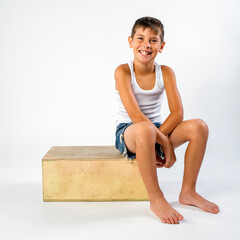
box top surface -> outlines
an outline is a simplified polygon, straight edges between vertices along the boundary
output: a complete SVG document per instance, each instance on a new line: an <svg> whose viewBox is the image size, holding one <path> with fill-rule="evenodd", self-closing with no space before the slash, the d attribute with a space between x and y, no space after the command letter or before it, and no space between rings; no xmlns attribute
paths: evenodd
<svg viewBox="0 0 240 240"><path fill-rule="evenodd" d="M43 160L53 160L70 159L74 160L75 159L95 159L93 160L100 159L98 160L105 159L124 159L124 158L121 154L115 147L116 146L53 146L47 153L43 158Z"/></svg>

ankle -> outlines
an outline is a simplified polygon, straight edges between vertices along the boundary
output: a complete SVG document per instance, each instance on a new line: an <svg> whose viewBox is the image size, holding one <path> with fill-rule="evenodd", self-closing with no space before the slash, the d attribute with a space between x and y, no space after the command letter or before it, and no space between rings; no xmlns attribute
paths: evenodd
<svg viewBox="0 0 240 240"><path fill-rule="evenodd" d="M195 193L196 192L195 187L184 187L186 188L182 188L180 194L185 194L183 195L188 194Z"/></svg>
<svg viewBox="0 0 240 240"><path fill-rule="evenodd" d="M149 202L151 202L151 203L156 201L157 200L163 200L164 199L165 200L164 194L162 193L159 193L155 194L149 195Z"/></svg>

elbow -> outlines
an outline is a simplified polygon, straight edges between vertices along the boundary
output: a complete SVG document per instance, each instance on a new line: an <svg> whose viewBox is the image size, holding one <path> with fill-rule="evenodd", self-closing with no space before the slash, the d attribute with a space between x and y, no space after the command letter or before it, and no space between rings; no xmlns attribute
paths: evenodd
<svg viewBox="0 0 240 240"><path fill-rule="evenodd" d="M184 117L183 111L179 112L181 113L178 113L179 122L182 122Z"/></svg>
<svg viewBox="0 0 240 240"><path fill-rule="evenodd" d="M133 118L131 119L133 123L146 122L151 122L151 120L147 118Z"/></svg>
<svg viewBox="0 0 240 240"><path fill-rule="evenodd" d="M133 123L146 122L150 122L152 121L143 114L139 114L135 115L134 114L130 117Z"/></svg>
<svg viewBox="0 0 240 240"><path fill-rule="evenodd" d="M178 119L178 123L181 123L182 122L184 118L184 113L182 105L178 110L177 112L176 110L176 118Z"/></svg>
<svg viewBox="0 0 240 240"><path fill-rule="evenodd" d="M184 117L183 112L184 111L181 111L177 112L173 113L173 114L175 118L178 123L178 124L182 122Z"/></svg>
<svg viewBox="0 0 240 240"><path fill-rule="evenodd" d="M179 112L178 115L179 123L183 121L183 110Z"/></svg>

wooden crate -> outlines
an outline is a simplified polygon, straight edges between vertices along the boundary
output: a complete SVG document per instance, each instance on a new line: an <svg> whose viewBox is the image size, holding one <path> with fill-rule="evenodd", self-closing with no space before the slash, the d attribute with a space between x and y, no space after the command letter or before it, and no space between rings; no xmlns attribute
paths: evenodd
<svg viewBox="0 0 240 240"><path fill-rule="evenodd" d="M148 194L139 171L136 159L135 159L130 163L128 159L125 159L117 149L113 146L53 146L42 159L43 194L43 200L46 201L141 201L148 200Z"/></svg>

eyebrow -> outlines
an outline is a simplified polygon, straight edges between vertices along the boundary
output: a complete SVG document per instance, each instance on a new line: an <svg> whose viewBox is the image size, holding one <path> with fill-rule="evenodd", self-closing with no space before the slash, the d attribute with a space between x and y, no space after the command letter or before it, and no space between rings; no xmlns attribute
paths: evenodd
<svg viewBox="0 0 240 240"><path fill-rule="evenodd" d="M136 36L145 36L141 34L140 34L136 34ZM153 37L151 38L155 38L159 39L159 37Z"/></svg>

